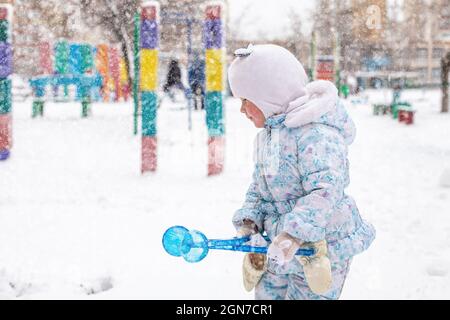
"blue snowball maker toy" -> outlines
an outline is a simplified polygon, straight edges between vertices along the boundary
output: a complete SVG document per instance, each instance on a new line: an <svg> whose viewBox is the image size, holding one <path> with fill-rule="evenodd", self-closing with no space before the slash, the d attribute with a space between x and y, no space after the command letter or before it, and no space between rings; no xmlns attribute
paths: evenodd
<svg viewBox="0 0 450 320"><path fill-rule="evenodd" d="M235 238L222 240L218 239L208 239L204 234L199 231L193 230L189 230L182 226L173 226L164 233L162 241L163 246L167 253L176 257L183 257L186 262L195 263L203 260L211 249L245 252L249 252L266 254L268 247L259 247L245 244L250 241L250 237ZM296 255L307 256L311 256L315 254L315 250L312 248L302 248L297 251ZM265 241L270 242L269 238L265 236Z"/></svg>

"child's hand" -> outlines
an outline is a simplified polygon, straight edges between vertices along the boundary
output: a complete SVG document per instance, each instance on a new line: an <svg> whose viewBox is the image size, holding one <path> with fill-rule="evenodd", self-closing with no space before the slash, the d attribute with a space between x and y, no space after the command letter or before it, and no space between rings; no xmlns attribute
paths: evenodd
<svg viewBox="0 0 450 320"><path fill-rule="evenodd" d="M269 247L267 254L269 258L273 260L279 265L283 265L289 262L294 258L295 254L300 247L302 242L286 233L283 232L277 236Z"/></svg>
<svg viewBox="0 0 450 320"><path fill-rule="evenodd" d="M249 220L244 220L244 225L238 231L238 237L243 237L250 236L250 240L246 244L257 247L263 247L267 246L267 242L264 238L258 231L256 226L253 221ZM253 267L257 270L263 270L265 264L266 258L265 254L252 253L248 253L249 259Z"/></svg>
<svg viewBox="0 0 450 320"><path fill-rule="evenodd" d="M243 225L237 229L237 237L245 237L250 236L257 233L258 232L256 224L253 221L246 219L243 221Z"/></svg>

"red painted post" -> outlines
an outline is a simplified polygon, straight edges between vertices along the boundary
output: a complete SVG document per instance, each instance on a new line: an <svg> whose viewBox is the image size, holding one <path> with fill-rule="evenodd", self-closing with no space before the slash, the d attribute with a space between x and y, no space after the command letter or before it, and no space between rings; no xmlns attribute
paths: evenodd
<svg viewBox="0 0 450 320"><path fill-rule="evenodd" d="M51 50L51 46L49 42L41 42L39 45L40 65L40 73L48 75L53 74L53 66Z"/></svg>
<svg viewBox="0 0 450 320"><path fill-rule="evenodd" d="M142 136L142 152L141 157L142 161L141 170L142 173L148 172L152 172L156 171L157 167L157 136Z"/></svg>
<svg viewBox="0 0 450 320"><path fill-rule="evenodd" d="M110 62L109 60L110 65L109 67L114 84L115 96L113 101L118 102L120 97L120 60L118 50L117 48L110 48L109 56L110 58Z"/></svg>
<svg viewBox="0 0 450 320"><path fill-rule="evenodd" d="M225 138L222 136L218 136L214 137L209 137L208 140L208 176L218 175L218 174L222 173L224 165Z"/></svg>

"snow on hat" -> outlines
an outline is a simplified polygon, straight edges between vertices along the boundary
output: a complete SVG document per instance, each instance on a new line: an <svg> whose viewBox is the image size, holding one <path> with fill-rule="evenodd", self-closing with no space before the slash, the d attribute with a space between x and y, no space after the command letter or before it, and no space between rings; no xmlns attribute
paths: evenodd
<svg viewBox="0 0 450 320"><path fill-rule="evenodd" d="M290 101L305 95L304 88L308 81L304 68L294 55L284 48L273 44L267 44L265 45L251 45L246 49L241 49L236 51L237 58L232 63L229 69L228 73L231 90L234 96L238 98L244 98L251 101L262 111L266 118L279 113L283 113L287 108Z"/></svg>

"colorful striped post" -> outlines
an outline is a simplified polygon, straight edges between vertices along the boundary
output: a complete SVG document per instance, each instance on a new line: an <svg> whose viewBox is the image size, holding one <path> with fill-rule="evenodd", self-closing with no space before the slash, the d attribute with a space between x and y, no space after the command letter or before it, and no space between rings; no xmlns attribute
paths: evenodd
<svg viewBox="0 0 450 320"><path fill-rule="evenodd" d="M88 117L91 111L91 92L92 84L90 80L85 77L86 73L91 72L93 67L92 51L90 46L86 44L82 44L72 43L69 47L69 57L70 72L73 76L79 80L77 83L77 92L76 96L77 100L81 100L82 107L81 116L84 118Z"/></svg>
<svg viewBox="0 0 450 320"><path fill-rule="evenodd" d="M206 7L204 29L205 58L206 86L205 107L206 105L206 120L208 131L208 176L220 174L223 170L224 161L225 129L223 103L224 75L224 59L225 55L224 40L224 24L222 20L224 15L224 6L222 2L210 2Z"/></svg>
<svg viewBox="0 0 450 320"><path fill-rule="evenodd" d="M40 74L48 75L53 74L53 66L51 50L51 46L49 42L45 41L46 42L41 42L39 45L40 67Z"/></svg>
<svg viewBox="0 0 450 320"><path fill-rule="evenodd" d="M94 69L93 53L93 49L91 45L87 44L82 44L81 46L80 44L81 60L82 58L81 66L81 70L82 74L92 74Z"/></svg>
<svg viewBox="0 0 450 320"><path fill-rule="evenodd" d="M54 48L55 54L55 73L61 75L65 75L69 73L69 45L67 41L65 40L59 40L61 41L57 42ZM69 94L68 85L64 85L64 99L68 99Z"/></svg>
<svg viewBox="0 0 450 320"><path fill-rule="evenodd" d="M69 73L73 75L79 75L83 74L83 63L81 45L76 43L71 43L69 47Z"/></svg>
<svg viewBox="0 0 450 320"><path fill-rule="evenodd" d="M57 42L54 49L55 53L55 72L58 74L65 74L69 73L69 45L67 41L65 40L59 40L61 41Z"/></svg>
<svg viewBox="0 0 450 320"><path fill-rule="evenodd" d="M82 112L81 114L83 118L88 117L91 112L92 93L93 81L90 79L82 76L80 79L80 90L82 105ZM91 45L87 44L81 44L79 48L81 59L81 65L80 69L82 75L93 74L94 65L93 52Z"/></svg>
<svg viewBox="0 0 450 320"><path fill-rule="evenodd" d="M156 93L158 82L157 76L158 66L158 50L159 34L158 30L159 16L159 3L155 1L143 1L141 5L140 45L140 84L142 112L142 144L141 155L142 159L141 168L141 173L156 171L157 165L157 129L156 125L157 113L157 93Z"/></svg>
<svg viewBox="0 0 450 320"><path fill-rule="evenodd" d="M120 61L119 52L117 48L111 47L109 51L109 57L110 55L109 64L110 74L112 78L112 80L114 84L114 101L117 102L119 101L120 93Z"/></svg>
<svg viewBox="0 0 450 320"><path fill-rule="evenodd" d="M45 89L48 83L47 78L43 77L41 77L33 81L31 86L32 88L34 99L32 105L32 118L37 118L35 117L39 116L43 117L44 113L45 99L46 89Z"/></svg>
<svg viewBox="0 0 450 320"><path fill-rule="evenodd" d="M108 88L109 78L109 50L108 45L104 44L101 44L97 46L96 62L96 67L98 72L101 76L103 80L103 83L101 91L104 103L105 101L106 103L109 99L109 92Z"/></svg>
<svg viewBox="0 0 450 320"><path fill-rule="evenodd" d="M124 98L124 101L128 101L129 95L130 97L130 92L129 79L125 61L126 60L122 57L121 56L119 65L120 69L120 91L119 89L120 98Z"/></svg>
<svg viewBox="0 0 450 320"><path fill-rule="evenodd" d="M5 160L9 158L12 145L12 117L11 113L12 109L11 88L11 81L10 76L12 73L12 64L13 58L11 29L12 27L13 1L0 1L0 160Z"/></svg>
<svg viewBox="0 0 450 320"><path fill-rule="evenodd" d="M39 43L39 63L40 67L39 74L42 75L53 75L54 70L53 69L53 62L52 47L51 43L47 41L42 41L44 42ZM58 92L58 88L57 84L52 86L53 90L53 95L55 99L56 99ZM36 110L36 109L33 102L33 117L34 117L38 114L35 114ZM42 111L43 113L43 108Z"/></svg>

